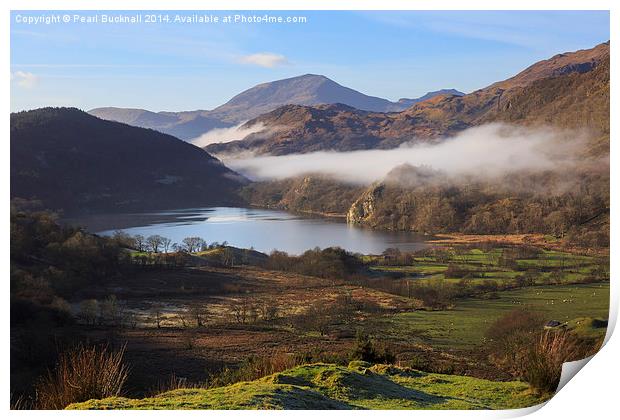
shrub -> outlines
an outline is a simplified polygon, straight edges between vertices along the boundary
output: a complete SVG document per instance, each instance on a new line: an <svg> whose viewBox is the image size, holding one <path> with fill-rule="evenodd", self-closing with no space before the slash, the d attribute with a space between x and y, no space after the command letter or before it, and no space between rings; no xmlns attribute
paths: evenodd
<svg viewBox="0 0 620 420"><path fill-rule="evenodd" d="M529 383L534 390L541 393L548 393L556 390L561 375L562 363L580 359L592 354L600 345L600 341L580 338L565 330L543 330L544 318L539 314L521 310L515 310L498 319L487 331L486 336L491 342L490 347L490 355L493 362L501 368L515 376L520 377Z"/></svg>
<svg viewBox="0 0 620 420"><path fill-rule="evenodd" d="M394 354L386 347L378 348L374 342L370 339L368 335L359 330L356 337L356 341L350 355L352 360L360 360L372 363L384 363L391 364L395 362L396 358Z"/></svg>
<svg viewBox="0 0 620 420"><path fill-rule="evenodd" d="M523 368L523 377L535 391L552 393L556 390L561 377L562 365L565 361L576 360L579 356L580 351L576 342L567 332L561 331L546 331L526 353L525 362Z"/></svg>
<svg viewBox="0 0 620 420"><path fill-rule="evenodd" d="M506 314L497 319L489 328L486 333L486 337L490 342L488 347L491 360L501 368L515 375L519 375L522 370L523 360L524 354L523 349L527 349L534 345L542 330L544 323L544 319L542 315L538 313L517 309Z"/></svg>
<svg viewBox="0 0 620 420"><path fill-rule="evenodd" d="M273 251L266 262L266 267L273 270L292 272L326 279L339 280L353 277L363 267L363 263L359 257L344 250L338 247L331 247L323 249L317 248L305 252L299 256L289 256L286 252Z"/></svg>
<svg viewBox="0 0 620 420"><path fill-rule="evenodd" d="M411 296L421 300L426 308L437 310L445 309L451 306L458 292L453 285L443 281L435 281L431 282L415 282L409 292Z"/></svg>
<svg viewBox="0 0 620 420"><path fill-rule="evenodd" d="M123 363L124 347L117 351L108 351L107 347L88 347L81 345L65 353L61 354L57 365L54 371L49 371L36 385L36 404L38 409L62 409L71 403L82 402L91 399L99 399L119 395L128 375L128 367Z"/></svg>
<svg viewBox="0 0 620 420"><path fill-rule="evenodd" d="M95 299L89 299L81 302L78 315L81 320L87 325L95 325L97 318L99 310L99 302Z"/></svg>
<svg viewBox="0 0 620 420"><path fill-rule="evenodd" d="M470 271L463 267L456 264L451 263L449 264L448 264L447 268L444 273L446 279L447 278L462 278L470 274Z"/></svg>
<svg viewBox="0 0 620 420"><path fill-rule="evenodd" d="M334 320L334 316L333 312L326 302L320 300L315 302L307 308L305 312L295 317L294 322L296 328L307 331L317 331L322 336L326 335L329 331L330 326Z"/></svg>

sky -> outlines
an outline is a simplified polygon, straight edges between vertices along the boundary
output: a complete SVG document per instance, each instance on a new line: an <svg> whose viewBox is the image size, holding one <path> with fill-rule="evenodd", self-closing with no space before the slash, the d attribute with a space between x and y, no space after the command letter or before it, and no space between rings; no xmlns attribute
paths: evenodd
<svg viewBox="0 0 620 420"><path fill-rule="evenodd" d="M366 94L393 100L418 97L432 90L454 88L467 93L512 76L535 62L563 52L592 47L609 39L609 11L387 11L195 12L187 11L119 12L101 11L66 12L12 11L11 16L11 111L49 106L73 106L84 110L107 106L142 108L154 111L177 111L215 108L244 90L261 83L309 73L324 75L341 84ZM250 18L266 14L272 17L305 18L302 23L234 22L235 14ZM104 23L102 15L131 17L138 13L143 21L138 23ZM181 21L196 15L217 16L220 21L208 23ZM99 21L87 23L78 20L98 15Z"/></svg>

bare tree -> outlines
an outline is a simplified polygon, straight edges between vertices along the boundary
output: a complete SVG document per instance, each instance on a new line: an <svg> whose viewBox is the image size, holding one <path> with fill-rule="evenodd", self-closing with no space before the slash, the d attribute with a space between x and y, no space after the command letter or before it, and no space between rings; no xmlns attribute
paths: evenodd
<svg viewBox="0 0 620 420"><path fill-rule="evenodd" d="M188 326L188 316L189 310L183 310L176 314L181 323L183 328L187 328Z"/></svg>
<svg viewBox="0 0 620 420"><path fill-rule="evenodd" d="M163 305L159 303L155 303L151 308L151 313L155 321L156 325L156 326L159 330L161 327L161 323L163 316Z"/></svg>
<svg viewBox="0 0 620 420"><path fill-rule="evenodd" d="M230 310L234 317L237 323L245 324L250 316L250 303L248 298L244 296L232 304Z"/></svg>
<svg viewBox="0 0 620 420"><path fill-rule="evenodd" d="M198 237L187 237L183 239L182 244L183 247L186 252L191 253L197 252L201 250L206 246L206 242L202 238Z"/></svg>
<svg viewBox="0 0 620 420"><path fill-rule="evenodd" d="M170 238L162 237L162 245L163 251L164 253L168 253L171 248L172 241Z"/></svg>
<svg viewBox="0 0 620 420"><path fill-rule="evenodd" d="M119 246L129 248L136 248L136 243L134 237L121 230L117 230L113 232L112 238Z"/></svg>
<svg viewBox="0 0 620 420"><path fill-rule="evenodd" d="M143 236L139 234L133 237L135 242L135 246L139 252L141 252L145 251L145 245L146 245L144 236Z"/></svg>
<svg viewBox="0 0 620 420"><path fill-rule="evenodd" d="M195 320L197 328L204 326L204 322L206 317L208 313L204 305L197 303L192 303L188 308L190 316Z"/></svg>
<svg viewBox="0 0 620 420"><path fill-rule="evenodd" d="M261 302L258 308L261 318L265 321L273 321L278 317L279 313L279 309L276 301L272 299L268 299L262 302Z"/></svg>
<svg viewBox="0 0 620 420"><path fill-rule="evenodd" d="M150 235L146 240L147 247L151 252L155 253L159 253L160 249L164 246L163 245L165 238L159 235Z"/></svg>

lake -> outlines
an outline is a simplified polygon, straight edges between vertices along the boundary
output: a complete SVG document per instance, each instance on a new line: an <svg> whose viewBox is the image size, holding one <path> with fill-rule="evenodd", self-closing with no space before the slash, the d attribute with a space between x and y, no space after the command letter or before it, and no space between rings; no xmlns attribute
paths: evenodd
<svg viewBox="0 0 620 420"><path fill-rule="evenodd" d="M289 213L284 211L246 208L214 207L212 208L197 208L145 213L117 214L107 214L68 220L69 223L85 227L91 232L103 235L110 235L116 230L124 230L127 234L148 236L157 234L169 238L174 242L180 243L187 236L197 236L203 238L207 243L227 241L229 245L242 248L252 248L267 253L275 249L294 254L298 254L315 247L339 246L349 251L367 254L378 254L391 247L399 248L404 251L413 251L426 247L424 236L408 232L394 232L374 230L348 225L341 219L310 217Z"/></svg>

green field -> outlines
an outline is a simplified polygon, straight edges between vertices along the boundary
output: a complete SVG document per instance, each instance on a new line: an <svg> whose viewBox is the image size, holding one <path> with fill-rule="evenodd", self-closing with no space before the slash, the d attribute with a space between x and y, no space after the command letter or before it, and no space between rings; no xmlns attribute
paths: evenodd
<svg viewBox="0 0 620 420"><path fill-rule="evenodd" d="M537 286L509 291L500 292L498 299L470 299L459 301L453 309L440 311L416 311L389 316L377 321L371 329L385 337L415 340L442 348L463 349L482 344L484 340L484 333L493 322L504 314L515 309L524 309L541 312L550 320L565 322L580 318L598 318L607 319L609 310L609 283L600 284Z"/></svg>
<svg viewBox="0 0 620 420"><path fill-rule="evenodd" d="M563 283L572 283L583 282L594 277L600 281L608 277L608 262L605 258L573 254L565 252L550 250L540 250L536 257L522 258L514 258L514 264L510 266L502 263L502 256L509 251L510 247L499 247L484 251L476 248L468 249L461 247L456 247L440 255L416 256L411 265L382 265L380 258L369 258L368 262L375 263L370 269L378 273L389 272L421 277L432 280L445 280L452 283L460 282L463 276L456 277L444 274L450 266L457 267L467 273L468 281L472 284L481 283L488 280L493 280L501 284L512 281L519 276L527 275L532 277L535 284Z"/></svg>
<svg viewBox="0 0 620 420"><path fill-rule="evenodd" d="M304 365L251 382L242 382L224 387L208 389L178 389L147 399L108 398L69 405L69 409L292 409L502 409L528 407L542 402L543 398L532 393L527 384L518 381L500 382L455 375L431 374L415 370L383 365L372 365L362 362L351 362L348 367L325 364Z"/></svg>

